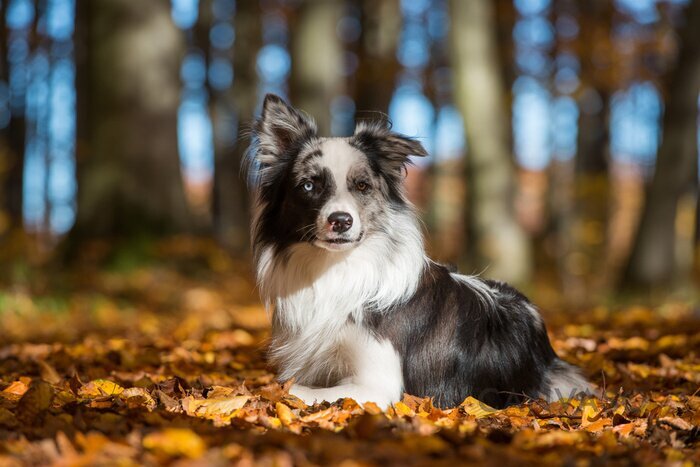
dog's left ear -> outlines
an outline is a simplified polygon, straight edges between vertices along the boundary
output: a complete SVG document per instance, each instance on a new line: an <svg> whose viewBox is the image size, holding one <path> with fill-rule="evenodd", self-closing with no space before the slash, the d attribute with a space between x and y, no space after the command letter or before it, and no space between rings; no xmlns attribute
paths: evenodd
<svg viewBox="0 0 700 467"><path fill-rule="evenodd" d="M386 174L400 174L410 162L409 156L415 156L426 157L428 153L421 143L416 140L401 134L391 131L386 123L380 122L358 122L352 140L367 153L377 155L377 161Z"/></svg>
<svg viewBox="0 0 700 467"><path fill-rule="evenodd" d="M273 94L267 94L264 100L261 117L255 122L253 133L257 140L257 150L256 159L265 167L273 164L285 156L291 146L304 139L315 135L317 131L316 123L309 117L291 106L278 96Z"/></svg>

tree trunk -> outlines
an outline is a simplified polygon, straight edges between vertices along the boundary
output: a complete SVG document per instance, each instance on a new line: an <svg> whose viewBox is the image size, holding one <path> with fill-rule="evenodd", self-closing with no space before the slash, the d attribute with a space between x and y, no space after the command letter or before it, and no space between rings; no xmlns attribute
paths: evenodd
<svg viewBox="0 0 700 467"><path fill-rule="evenodd" d="M697 192L696 207L695 227L694 238L694 253L693 272L694 278L696 283L700 283L700 183L696 187Z"/></svg>
<svg viewBox="0 0 700 467"><path fill-rule="evenodd" d="M484 272L489 276L517 283L524 283L529 278L531 271L531 258L530 245L514 214L513 197L516 180L514 166L509 143L509 123L495 33L495 18L492 1L487 0L450 0L452 22L451 33L453 67L455 75L456 102L464 117L467 140L469 145L466 163L468 190L467 236L469 245L465 261L470 267L472 272Z"/></svg>
<svg viewBox="0 0 700 467"><path fill-rule="evenodd" d="M292 103L313 117L317 122L320 134L329 136L331 125L331 99L343 91L343 83L340 71L343 66L343 57L341 45L336 32L337 24L342 12L343 1L339 0L307 0L302 3L292 27L291 49L292 59L292 72L290 86Z"/></svg>
<svg viewBox="0 0 700 467"><path fill-rule="evenodd" d="M389 106L395 86L395 77L400 69L400 65L396 56L397 43L401 33L401 14L398 0L388 0L380 2L369 0L362 0L361 5L361 17L362 29L357 52L359 62L357 71L354 77L354 93L357 117L361 119L381 119L377 112L388 114Z"/></svg>
<svg viewBox="0 0 700 467"><path fill-rule="evenodd" d="M559 226L560 270L564 294L571 303L582 304L592 297L592 292L599 291L605 283L607 262L606 247L606 234L608 222L609 200L609 99L606 91L590 87L583 95L579 102L580 113L577 149L574 161L571 199L565 201L566 208L560 212ZM558 197L566 198L565 193L558 193Z"/></svg>
<svg viewBox="0 0 700 467"><path fill-rule="evenodd" d="M24 157L26 137L26 125L23 109L10 108L10 117L6 127L0 133L0 186L2 191L0 195L0 235L14 229L21 228L22 222ZM8 2L1 2L0 7L0 82L9 83L10 77L10 66L7 55L8 36L9 32L7 28L5 19Z"/></svg>
<svg viewBox="0 0 700 467"><path fill-rule="evenodd" d="M248 242L250 218L248 188L242 166L245 153L250 142L244 135L254 116L258 101L256 63L256 56L262 44L262 33L261 14L259 2L239 2L235 16L235 25L236 37L233 49L234 82L230 93L214 94L211 114L214 127L215 147L215 165L213 203L213 214L215 233L220 242L235 255L242 255L248 252Z"/></svg>
<svg viewBox="0 0 700 467"><path fill-rule="evenodd" d="M78 213L72 236L85 237L139 233L166 233L193 229L193 219L185 198L177 146L177 115L180 93L179 69L184 47L182 35L172 22L170 1L162 0L135 2L128 0L79 0L76 9L78 14L76 27L78 98Z"/></svg>
<svg viewBox="0 0 700 467"><path fill-rule="evenodd" d="M697 139L698 105L698 95L700 91L700 1L690 3L686 11L686 23L680 34L681 46L676 67L670 78L666 106L663 121L663 133L654 175L648 190L646 201L632 252L621 285L626 288L638 288L666 285L672 281L676 272L675 251L676 237L675 224L678 202L683 193L696 185L698 148Z"/></svg>

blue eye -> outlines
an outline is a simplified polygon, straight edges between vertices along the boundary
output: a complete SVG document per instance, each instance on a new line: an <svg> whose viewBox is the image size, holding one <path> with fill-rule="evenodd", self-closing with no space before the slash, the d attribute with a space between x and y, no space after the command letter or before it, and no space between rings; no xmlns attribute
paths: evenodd
<svg viewBox="0 0 700 467"><path fill-rule="evenodd" d="M313 182L309 181L306 181L302 186L302 187L305 192L309 192L313 191L314 187L314 186Z"/></svg>

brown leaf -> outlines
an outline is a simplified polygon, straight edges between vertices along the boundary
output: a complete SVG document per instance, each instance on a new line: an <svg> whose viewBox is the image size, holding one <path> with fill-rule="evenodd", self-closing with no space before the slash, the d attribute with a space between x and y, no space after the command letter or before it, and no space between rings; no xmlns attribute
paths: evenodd
<svg viewBox="0 0 700 467"><path fill-rule="evenodd" d="M167 412L176 413L182 412L182 407L179 401L171 397L163 392L159 390L155 390L153 394L157 397L158 401L163 405Z"/></svg>
<svg viewBox="0 0 700 467"><path fill-rule="evenodd" d="M132 409L143 408L147 409L149 412L154 410L156 408L157 404L155 400L147 390L143 388L133 387L126 389L119 394L119 398L125 402L128 408Z"/></svg>
<svg viewBox="0 0 700 467"><path fill-rule="evenodd" d="M49 383L39 380L35 380L19 401L17 409L17 418L24 423L33 423L35 419L45 412L51 406L54 396L54 392L53 388Z"/></svg>
<svg viewBox="0 0 700 467"><path fill-rule="evenodd" d="M679 417L664 417L659 419L659 423L665 424L675 429L684 430L690 430L694 427L690 423Z"/></svg>
<svg viewBox="0 0 700 467"><path fill-rule="evenodd" d="M40 368L40 374L42 379L50 383L55 385L59 384L62 380L61 376L58 373L53 367L45 361L41 359L36 361Z"/></svg>

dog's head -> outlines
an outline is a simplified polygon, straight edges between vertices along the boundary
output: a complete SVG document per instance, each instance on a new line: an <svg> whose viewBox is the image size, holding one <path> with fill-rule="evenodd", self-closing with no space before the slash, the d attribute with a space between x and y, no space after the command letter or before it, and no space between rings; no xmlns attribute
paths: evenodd
<svg viewBox="0 0 700 467"><path fill-rule="evenodd" d="M287 104L276 95L267 95L264 101L263 110L253 129L253 143L251 151L257 194L257 210L254 229L254 242L284 246L305 242L330 251L343 251L352 249L371 236L401 226L391 226L391 212L407 207L403 186L404 173L410 155L427 156L426 151L419 142L391 131L386 123L360 123L350 138L327 138L318 136L316 126L312 119Z"/></svg>

